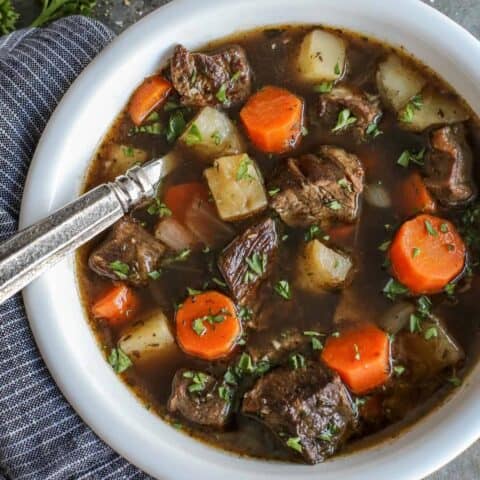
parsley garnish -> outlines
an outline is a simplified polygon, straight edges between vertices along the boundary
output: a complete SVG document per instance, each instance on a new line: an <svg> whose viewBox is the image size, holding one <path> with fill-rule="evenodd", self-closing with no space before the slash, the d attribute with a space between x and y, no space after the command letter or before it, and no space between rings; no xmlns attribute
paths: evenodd
<svg viewBox="0 0 480 480"><path fill-rule="evenodd" d="M346 128L351 125L356 123L357 122L357 118L353 116L350 110L348 109L344 109L339 113L336 126L332 129L332 132L337 132Z"/></svg>
<svg viewBox="0 0 480 480"><path fill-rule="evenodd" d="M291 437L287 440L286 444L288 447L300 453L302 452L303 448L301 442L300 437Z"/></svg>
<svg viewBox="0 0 480 480"><path fill-rule="evenodd" d="M273 197L279 193L280 192L280 188L273 188L269 190L268 191L269 196Z"/></svg>
<svg viewBox="0 0 480 480"><path fill-rule="evenodd" d="M148 277L153 280L157 280L161 277L162 271L160 270L154 270L147 273Z"/></svg>
<svg viewBox="0 0 480 480"><path fill-rule="evenodd" d="M183 132L185 128L186 124L183 114L182 110L176 110L171 114L169 119L168 124L166 131L166 138L169 143L173 143Z"/></svg>
<svg viewBox="0 0 480 480"><path fill-rule="evenodd" d="M251 309L245 306L240 306L238 313L239 317L242 322L245 322L251 319L253 314L253 313Z"/></svg>
<svg viewBox="0 0 480 480"><path fill-rule="evenodd" d="M334 435L338 433L338 428L333 424L329 423L324 431L320 433L318 437L319 439L327 442L331 442L333 439Z"/></svg>
<svg viewBox="0 0 480 480"><path fill-rule="evenodd" d="M220 87L216 94L216 96L217 100L223 104L225 104L227 101L227 83L223 83Z"/></svg>
<svg viewBox="0 0 480 480"><path fill-rule="evenodd" d="M305 361L305 357L302 355L298 353L294 353L289 356L289 363L292 369L296 370L302 368L304 368L306 363Z"/></svg>
<svg viewBox="0 0 480 480"><path fill-rule="evenodd" d="M417 247L414 247L412 250L412 258L414 258L418 257L421 253L421 249Z"/></svg>
<svg viewBox="0 0 480 480"><path fill-rule="evenodd" d="M376 123L371 123L367 128L365 133L373 138L375 138L383 134L383 131L380 130L378 124Z"/></svg>
<svg viewBox="0 0 480 480"><path fill-rule="evenodd" d="M415 115L415 112L420 110L423 105L423 99L421 94L418 94L411 99L404 109L400 117L400 120L405 123L412 123Z"/></svg>
<svg viewBox="0 0 480 480"><path fill-rule="evenodd" d="M195 296L200 294L203 292L200 290L195 289L188 287L186 288L188 296Z"/></svg>
<svg viewBox="0 0 480 480"><path fill-rule="evenodd" d="M425 220L424 225L425 223L425 227L429 235L436 237L438 236L438 233L433 226L429 220Z"/></svg>
<svg viewBox="0 0 480 480"><path fill-rule="evenodd" d="M342 207L341 203L337 200L332 200L326 205L332 210L337 211L341 209Z"/></svg>
<svg viewBox="0 0 480 480"><path fill-rule="evenodd" d="M245 283L251 283L257 280L261 276L265 273L267 265L268 259L267 254L255 252L251 257L247 257L245 260L248 266L248 269L245 275L244 279Z"/></svg>
<svg viewBox="0 0 480 480"><path fill-rule="evenodd" d="M223 139L222 135L221 134L219 131L216 131L212 133L211 137L213 140L215 145L218 146L220 145Z"/></svg>
<svg viewBox="0 0 480 480"><path fill-rule="evenodd" d="M407 168L411 162L420 166L424 166L424 158L426 150L424 147L423 149L417 152L414 152L410 150L404 150L398 159L397 164L405 168Z"/></svg>
<svg viewBox="0 0 480 480"><path fill-rule="evenodd" d="M245 155L242 159L238 167L236 174L236 180L239 181L248 179L252 181L253 177L249 172L249 167L253 165L251 159L247 156L249 155Z"/></svg>
<svg viewBox="0 0 480 480"><path fill-rule="evenodd" d="M165 203L161 202L158 198L155 198L153 202L151 203L147 209L147 213L150 215L158 215L160 218L168 216L171 216L172 214L171 210L167 207Z"/></svg>
<svg viewBox="0 0 480 480"><path fill-rule="evenodd" d="M304 237L306 242L310 241L316 238L321 238L325 240L329 240L329 236L325 234L321 228L317 225L313 225L309 227L309 228L305 233Z"/></svg>
<svg viewBox="0 0 480 480"><path fill-rule="evenodd" d="M292 297L292 295L289 283L287 280L281 280L275 285L274 289L276 293L286 300L290 300Z"/></svg>
<svg viewBox="0 0 480 480"><path fill-rule="evenodd" d="M116 373L121 373L123 372L132 366L132 362L128 356L119 348L113 348L110 353L108 357L108 362Z"/></svg>
<svg viewBox="0 0 480 480"><path fill-rule="evenodd" d="M187 259L191 252L191 250L187 248L182 250L174 257L169 257L163 260L162 265L168 265L175 262L188 260Z"/></svg>
<svg viewBox="0 0 480 480"><path fill-rule="evenodd" d="M446 380L451 383L454 387L458 387L462 384L462 380L455 375L454 375Z"/></svg>
<svg viewBox="0 0 480 480"><path fill-rule="evenodd" d="M149 124L132 127L128 133L129 136L139 133L144 133L152 135L158 135L162 133L163 133L163 127L161 123L157 122Z"/></svg>
<svg viewBox="0 0 480 480"><path fill-rule="evenodd" d="M109 266L115 274L116 276L122 280L123 280L127 279L130 272L130 266L127 264L119 260L115 260L110 263Z"/></svg>
<svg viewBox="0 0 480 480"><path fill-rule="evenodd" d="M192 380L192 383L189 385L188 390L191 393L198 393L204 391L207 385L208 375L202 372L198 372L184 371L182 377L187 378Z"/></svg>
<svg viewBox="0 0 480 480"><path fill-rule="evenodd" d="M388 298L393 301L400 295L404 295L404 294L408 293L408 288L403 285L397 281L391 278L384 287L383 292L387 298Z"/></svg>
<svg viewBox="0 0 480 480"><path fill-rule="evenodd" d="M449 296L451 297L454 296L456 287L456 284L452 282L451 282L445 286L444 289L445 293Z"/></svg>
<svg viewBox="0 0 480 480"><path fill-rule="evenodd" d="M400 376L405 372L405 367L401 365L397 365L393 368L395 375Z"/></svg>
<svg viewBox="0 0 480 480"><path fill-rule="evenodd" d="M187 146L191 146L201 142L202 140L202 135L198 127L195 123L193 123L187 132L185 136L185 142Z"/></svg>
<svg viewBox="0 0 480 480"><path fill-rule="evenodd" d="M438 331L436 327L434 326L432 326L425 331L424 338L427 340L438 337Z"/></svg>
<svg viewBox="0 0 480 480"><path fill-rule="evenodd" d="M336 75L340 75L341 73L339 61L338 60L334 68L334 72Z"/></svg>
<svg viewBox="0 0 480 480"><path fill-rule="evenodd" d="M382 243L378 248L378 250L383 251L381 252L386 252L389 248L391 244L391 242L390 240Z"/></svg>
<svg viewBox="0 0 480 480"><path fill-rule="evenodd" d="M325 93L329 93L333 90L334 82L324 81L319 84L314 86L313 88L313 92L322 94Z"/></svg>

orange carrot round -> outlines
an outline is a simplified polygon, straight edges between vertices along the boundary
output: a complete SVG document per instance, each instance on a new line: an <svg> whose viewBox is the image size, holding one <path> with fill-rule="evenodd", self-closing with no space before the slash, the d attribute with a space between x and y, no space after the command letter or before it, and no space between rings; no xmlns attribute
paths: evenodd
<svg viewBox="0 0 480 480"><path fill-rule="evenodd" d="M271 86L267 86L253 95L242 109L240 115L244 127L253 143L258 149L268 153L282 153L295 147L301 135L303 119L303 101L297 96L282 88Z"/></svg>
<svg viewBox="0 0 480 480"><path fill-rule="evenodd" d="M138 307L138 299L133 290L124 284L118 284L110 289L93 304L92 309L93 317L106 319L111 325L119 325L129 319Z"/></svg>
<svg viewBox="0 0 480 480"><path fill-rule="evenodd" d="M185 219L185 214L190 205L191 201L196 197L208 202L208 188L203 184L199 182L193 182L191 183L186 183L172 186L167 189L164 195L164 202L171 212L174 218L183 223Z"/></svg>
<svg viewBox="0 0 480 480"><path fill-rule="evenodd" d="M159 75L155 75L145 79L143 83L137 88L132 97L129 104L128 111L132 121L136 126L140 125L151 112L165 101L172 89L172 84L163 77Z"/></svg>
<svg viewBox="0 0 480 480"><path fill-rule="evenodd" d="M328 367L337 372L352 392L358 395L364 394L384 384L388 379L390 372L390 348L387 334L372 324L365 324L342 331L338 336L330 336L327 340L321 355L322 360Z"/></svg>
<svg viewBox="0 0 480 480"><path fill-rule="evenodd" d="M241 323L236 313L235 305L230 298L216 291L208 291L188 298L177 311L175 320L176 324L177 340L180 346L187 354L208 360L223 358L231 352L241 334Z"/></svg>
<svg viewBox="0 0 480 480"><path fill-rule="evenodd" d="M422 177L419 172L413 172L401 185L398 192L400 208L402 214L408 216L414 215L420 213L433 213L436 209L436 202L432 197L425 184Z"/></svg>
<svg viewBox="0 0 480 480"><path fill-rule="evenodd" d="M390 247L389 254L393 274L398 281L407 287L414 294L432 294L441 292L445 286L459 275L465 267L466 251L465 244L454 226L451 222L432 215L422 214L404 223L397 232Z"/></svg>

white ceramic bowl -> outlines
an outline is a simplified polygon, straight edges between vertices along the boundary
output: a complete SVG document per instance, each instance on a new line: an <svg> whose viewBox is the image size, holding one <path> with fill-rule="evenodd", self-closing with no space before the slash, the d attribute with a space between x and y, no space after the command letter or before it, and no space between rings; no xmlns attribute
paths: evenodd
<svg viewBox="0 0 480 480"><path fill-rule="evenodd" d="M316 23L349 28L405 48L442 75L480 114L480 43L449 19L417 0L278 0L177 0L151 14L121 35L86 69L69 90L52 117L39 144L29 174L22 206L21 227L27 226L78 195L85 170L98 144L138 83L161 65L179 41L193 48L233 32L258 26L292 23ZM480 394L480 373L478 369L447 403L398 438L369 449L313 467L240 458L209 447L175 430L145 409L115 375L102 356L82 312L75 279L73 259L68 259L40 278L23 292L31 327L44 359L61 390L76 410L98 435L122 455L152 475L164 479L189 480L193 477L212 480L275 479L280 480L321 478L327 480L419 479L451 460L480 436L480 416L477 411Z"/></svg>

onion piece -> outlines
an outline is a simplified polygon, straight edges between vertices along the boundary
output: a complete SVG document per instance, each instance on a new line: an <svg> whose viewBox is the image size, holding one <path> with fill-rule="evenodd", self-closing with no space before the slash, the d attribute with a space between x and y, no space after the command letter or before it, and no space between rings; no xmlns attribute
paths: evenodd
<svg viewBox="0 0 480 480"><path fill-rule="evenodd" d="M365 186L365 194L364 192L366 202L372 206L378 208L389 208L392 204L390 195L383 185L377 183Z"/></svg>
<svg viewBox="0 0 480 480"><path fill-rule="evenodd" d="M174 251L179 252L186 249L194 249L199 247L201 242L199 240L195 235L178 221L174 218L170 217L160 221L155 228L154 236Z"/></svg>
<svg viewBox="0 0 480 480"><path fill-rule="evenodd" d="M378 323L379 327L391 334L397 334L401 330L406 327L409 323L410 317L415 311L415 307L412 303L406 302L400 302L392 306L381 318Z"/></svg>
<svg viewBox="0 0 480 480"><path fill-rule="evenodd" d="M207 246L213 248L220 247L232 239L236 231L220 219L213 204L204 200L199 197L195 197L185 214L185 224L188 229Z"/></svg>

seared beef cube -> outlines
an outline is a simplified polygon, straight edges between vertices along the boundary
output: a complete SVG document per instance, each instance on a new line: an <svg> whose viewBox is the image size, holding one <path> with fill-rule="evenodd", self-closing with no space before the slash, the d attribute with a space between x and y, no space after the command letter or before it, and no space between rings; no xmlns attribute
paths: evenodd
<svg viewBox="0 0 480 480"><path fill-rule="evenodd" d="M231 412L230 403L219 396L219 385L217 381L213 376L200 372L182 369L176 372L172 385L172 390L167 407L170 412L174 413L178 412L190 422L218 429L224 428L228 422Z"/></svg>
<svg viewBox="0 0 480 480"><path fill-rule="evenodd" d="M242 407L243 413L253 416L262 421L277 436L281 443L287 446L294 440L305 461L311 464L321 462L335 453L345 442L356 427L356 418L350 395L338 376L330 374L319 362L308 362L304 368L279 368L268 373L257 382L252 390L245 395Z"/></svg>
<svg viewBox="0 0 480 480"><path fill-rule="evenodd" d="M321 342L321 337L319 338L312 333L311 335L306 335L297 328L289 328L278 333L278 330L271 330L266 334L254 337L250 340L246 348L255 364L263 360L267 361L272 365L277 365L286 361L289 355L295 352L308 352L312 344L312 338L316 338ZM314 333L321 333L321 329L317 329Z"/></svg>
<svg viewBox="0 0 480 480"><path fill-rule="evenodd" d="M91 253L89 260L89 267L98 274L116 280L123 280L134 285L146 284L148 280L148 273L157 270L165 250L164 245L147 232L139 223L129 217L123 217L113 228L110 234L104 242Z"/></svg>
<svg viewBox="0 0 480 480"><path fill-rule="evenodd" d="M320 117L324 117L334 126L340 112L344 109L349 109L357 121L352 126L362 140L367 134L367 130L370 125L375 125L379 120L382 114L378 97L366 93L353 87L340 86L333 89L328 93L320 95L318 112Z"/></svg>
<svg viewBox="0 0 480 480"><path fill-rule="evenodd" d="M286 165L282 165L277 174L270 183L270 188L280 188L280 192L271 199L271 205L278 213L284 222L293 227L306 227L316 223L327 224L332 221L354 222L358 212L358 199L363 190L364 182L364 170L358 157L340 148L329 146L322 146L318 155L306 154L297 159L289 158Z"/></svg>
<svg viewBox="0 0 480 480"><path fill-rule="evenodd" d="M241 304L247 304L249 299L254 298L263 280L268 277L272 269L279 242L275 222L270 217L249 228L231 242L223 251L218 260L218 267L237 302Z"/></svg>
<svg viewBox="0 0 480 480"><path fill-rule="evenodd" d="M249 96L251 89L251 70L244 49L236 44L226 48L215 54L209 55L201 53L191 53L183 45L178 45L175 49L171 62L171 77L175 88L181 96L181 101L183 105L198 107L220 105L226 107L241 104Z"/></svg>
<svg viewBox="0 0 480 480"><path fill-rule="evenodd" d="M453 206L467 202L475 197L477 190L473 178L473 156L472 151L465 138L465 130L462 124L452 126L446 126L432 132L430 140L431 144L430 150L425 160L426 185L440 202L446 206Z"/></svg>

